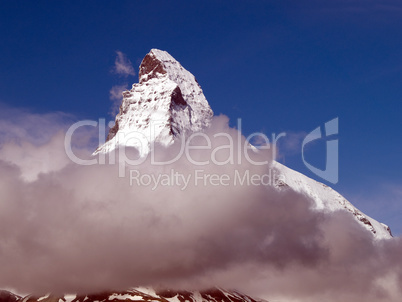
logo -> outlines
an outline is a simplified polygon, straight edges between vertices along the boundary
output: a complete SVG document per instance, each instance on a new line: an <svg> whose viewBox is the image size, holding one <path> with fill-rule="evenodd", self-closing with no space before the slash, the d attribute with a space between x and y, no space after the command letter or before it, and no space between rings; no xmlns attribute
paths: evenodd
<svg viewBox="0 0 402 302"><path fill-rule="evenodd" d="M331 136L338 135L338 117L325 123L325 133L324 138L329 138L326 142L326 167L324 171L312 165L305 160L304 153L304 147L309 143L316 140L323 138L321 130L321 127L318 127L312 131L307 135L303 141L302 146L302 156L303 162L310 171L329 182L336 184L338 181L338 157L338 139L331 139Z"/></svg>

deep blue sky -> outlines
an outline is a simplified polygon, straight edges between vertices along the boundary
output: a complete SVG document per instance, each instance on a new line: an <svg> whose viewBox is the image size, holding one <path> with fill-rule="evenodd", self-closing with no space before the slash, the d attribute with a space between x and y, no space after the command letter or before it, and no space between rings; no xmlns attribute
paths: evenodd
<svg viewBox="0 0 402 302"><path fill-rule="evenodd" d="M113 85L137 82L137 77L122 78L111 72L118 49L126 54L136 68L145 54L152 48L165 49L196 76L215 113L229 115L233 125L237 118L242 118L244 132L262 131L268 134L285 131L297 138L335 117L339 117L340 131L340 171L339 184L332 186L366 213L390 225L398 235L402 233L402 142L401 138L402 64L402 6L399 1L274 1L0 1L0 102L14 107L27 108L39 113L54 111L68 112L80 118L96 119L107 116L110 108L109 91ZM283 149L285 164L322 182L302 164L300 151ZM310 161L323 162L318 155L324 150L324 143L311 149Z"/></svg>

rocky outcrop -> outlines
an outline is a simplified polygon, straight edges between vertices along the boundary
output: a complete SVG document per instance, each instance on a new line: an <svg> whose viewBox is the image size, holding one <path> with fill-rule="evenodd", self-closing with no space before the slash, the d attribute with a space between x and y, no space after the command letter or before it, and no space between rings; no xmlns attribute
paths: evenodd
<svg viewBox="0 0 402 302"><path fill-rule="evenodd" d="M39 296L35 296L29 295L18 302L100 302L138 301L147 302L261 302L264 300L257 300L251 297L236 291L229 291L218 288L214 288L202 291L178 291L164 290L156 291L150 288L135 288L125 291L107 292L85 295L71 295L57 296L53 295ZM6 302L16 302L18 301L3 301Z"/></svg>
<svg viewBox="0 0 402 302"><path fill-rule="evenodd" d="M20 300L21 298L21 297L10 292L5 290L0 290L0 302L16 302Z"/></svg>

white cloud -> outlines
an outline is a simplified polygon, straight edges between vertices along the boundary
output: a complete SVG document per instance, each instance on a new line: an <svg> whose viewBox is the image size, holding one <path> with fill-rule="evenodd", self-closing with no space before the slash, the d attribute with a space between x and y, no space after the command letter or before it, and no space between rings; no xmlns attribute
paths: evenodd
<svg viewBox="0 0 402 302"><path fill-rule="evenodd" d="M70 162L61 169L67 159L65 154L58 151L62 142L62 133L55 133L53 139L47 140L39 149L26 144L5 144L0 152L14 158L14 163L0 159L0 286L14 288L21 292L92 292L107 289L126 289L133 286L158 284L170 288L199 289L212 286L237 289L272 301L276 298L285 301L333 302L356 301L399 301L402 285L402 239L396 238L385 241L373 241L372 235L347 212L322 213L311 209L312 203L308 196L291 190L277 191L269 186L232 185L220 186L191 183L185 191L176 186L161 186L153 191L150 186L130 185L129 177L118 178L119 165L80 166ZM185 176L201 168L207 175L240 173L249 170L251 175L262 175L270 167L251 165L243 156L239 164L193 166L185 157L165 166L152 166L149 160L140 165L126 167L142 171L142 175L158 175L174 170ZM204 132L211 138L213 150L193 150L192 157L201 161L212 156L211 151L220 147L219 156L226 159L228 141L215 134L227 132L236 147L239 139L237 130L229 128L224 117L215 117L211 127ZM155 146L156 161L177 155L180 141L168 148ZM33 160L47 161L45 165L28 164ZM35 180L34 175L39 170L43 172ZM23 176L30 177L31 182L23 181ZM94 151L87 147L88 156ZM264 153L257 153L265 159Z"/></svg>
<svg viewBox="0 0 402 302"><path fill-rule="evenodd" d="M37 145L42 144L50 140L53 135L62 129L66 129L67 125L75 118L72 115L60 112L54 112L42 114L32 112L27 109L21 109L11 108L4 104L0 103L0 146L6 142L13 141L18 143L21 141L25 141Z"/></svg>
<svg viewBox="0 0 402 302"><path fill-rule="evenodd" d="M111 88L109 92L110 96L109 97L112 102L112 106L110 112L111 115L114 116L119 112L119 108L121 104L123 97L122 92L128 89L128 84L124 84L122 85L116 85Z"/></svg>
<svg viewBox="0 0 402 302"><path fill-rule="evenodd" d="M133 76L135 75L135 71L130 60L129 60L125 54L120 51L116 51L117 56L116 57L115 61L114 72L120 75L122 75L126 77L131 75Z"/></svg>

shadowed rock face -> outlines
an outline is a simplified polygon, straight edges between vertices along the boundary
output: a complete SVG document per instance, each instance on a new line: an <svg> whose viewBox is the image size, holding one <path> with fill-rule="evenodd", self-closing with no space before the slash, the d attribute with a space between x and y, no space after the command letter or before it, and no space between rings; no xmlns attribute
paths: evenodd
<svg viewBox="0 0 402 302"><path fill-rule="evenodd" d="M163 63L151 52L150 51L144 58L140 66L139 71L139 82L141 85L144 81L145 83L144 76L148 74L147 80L158 77L158 74L166 74L167 72L164 68Z"/></svg>
<svg viewBox="0 0 402 302"><path fill-rule="evenodd" d="M0 302L16 302L20 300L21 298L21 297L14 294L8 291L4 290L0 290Z"/></svg>
<svg viewBox="0 0 402 302"><path fill-rule="evenodd" d="M173 91L171 96L172 104L180 105L185 106L187 106L187 102L184 99L182 95L181 91L179 87L176 87Z"/></svg>

